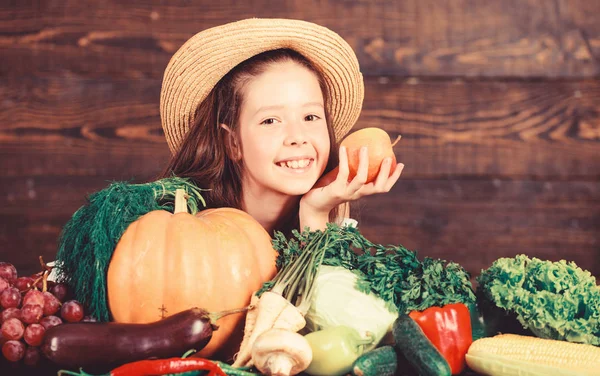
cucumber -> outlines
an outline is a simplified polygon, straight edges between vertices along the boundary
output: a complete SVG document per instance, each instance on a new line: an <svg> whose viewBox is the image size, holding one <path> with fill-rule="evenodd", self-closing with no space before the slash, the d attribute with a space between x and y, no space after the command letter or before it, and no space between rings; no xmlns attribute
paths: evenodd
<svg viewBox="0 0 600 376"><path fill-rule="evenodd" d="M354 363L352 367L351 374L353 376L393 376L396 372L398 365L396 350L391 345L386 345L370 351L360 356Z"/></svg>
<svg viewBox="0 0 600 376"><path fill-rule="evenodd" d="M442 355L426 336L416 322L406 314L400 314L393 324L393 335L395 342L395 347L398 352L404 355L413 368L422 376L451 376L451 370L449 365Z"/></svg>

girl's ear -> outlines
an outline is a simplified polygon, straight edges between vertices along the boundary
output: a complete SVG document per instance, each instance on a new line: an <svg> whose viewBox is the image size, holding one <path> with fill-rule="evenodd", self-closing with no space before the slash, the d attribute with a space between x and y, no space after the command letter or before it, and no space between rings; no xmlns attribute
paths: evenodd
<svg viewBox="0 0 600 376"><path fill-rule="evenodd" d="M242 151L238 141L235 133L225 124L220 124L220 127L226 131L227 135L225 138L227 152L230 159L236 162L240 161L242 158Z"/></svg>

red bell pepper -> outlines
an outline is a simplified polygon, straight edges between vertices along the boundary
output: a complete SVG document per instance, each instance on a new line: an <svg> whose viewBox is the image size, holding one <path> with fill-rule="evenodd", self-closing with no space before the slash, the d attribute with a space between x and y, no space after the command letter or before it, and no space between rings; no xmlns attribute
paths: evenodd
<svg viewBox="0 0 600 376"><path fill-rule="evenodd" d="M442 307L431 307L421 312L417 311L413 311L409 315L421 328L426 336L445 358L449 365L453 375L458 375L465 369L465 356L472 342L472 336L470 312L465 304L459 303L445 305Z"/></svg>

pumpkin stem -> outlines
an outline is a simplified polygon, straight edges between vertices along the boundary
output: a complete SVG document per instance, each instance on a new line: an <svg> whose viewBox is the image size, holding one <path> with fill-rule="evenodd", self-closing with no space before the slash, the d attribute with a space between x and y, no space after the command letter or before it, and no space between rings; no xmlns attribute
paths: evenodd
<svg viewBox="0 0 600 376"><path fill-rule="evenodd" d="M178 188L177 190L176 188L175 203L174 214L181 213L188 213L187 206L187 195L184 189L182 189Z"/></svg>
<svg viewBox="0 0 600 376"><path fill-rule="evenodd" d="M392 144L391 146L393 147L400 141L401 137L401 135L398 135L396 139Z"/></svg>

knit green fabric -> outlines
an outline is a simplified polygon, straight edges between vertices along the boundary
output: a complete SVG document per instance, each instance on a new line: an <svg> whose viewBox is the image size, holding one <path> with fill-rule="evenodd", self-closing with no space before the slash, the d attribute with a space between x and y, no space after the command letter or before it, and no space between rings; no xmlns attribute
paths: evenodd
<svg viewBox="0 0 600 376"><path fill-rule="evenodd" d="M89 196L85 205L78 209L64 227L59 238L59 247L56 259L56 266L59 273L58 282L66 283L76 299L82 303L93 317L102 322L110 321L111 317L107 303L107 292L106 277L111 257L120 238L130 224L151 211L162 210L173 212L176 189L184 189L187 194L187 202L191 213L196 214L199 209L199 203L206 204L200 193L201 190L187 179L175 177L171 177L144 184L131 184L127 182L113 182L108 187Z"/></svg>

